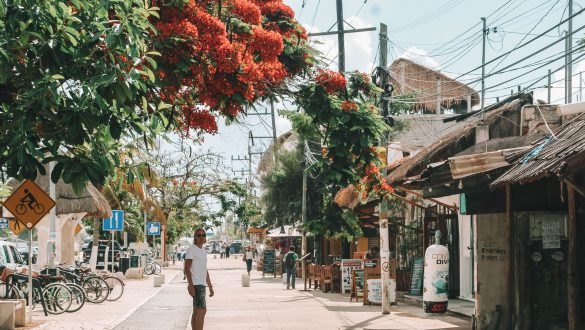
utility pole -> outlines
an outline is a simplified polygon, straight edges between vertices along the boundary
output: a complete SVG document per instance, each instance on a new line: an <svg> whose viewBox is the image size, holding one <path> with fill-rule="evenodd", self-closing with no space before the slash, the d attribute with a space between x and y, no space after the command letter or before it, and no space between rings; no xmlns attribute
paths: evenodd
<svg viewBox="0 0 585 330"><path fill-rule="evenodd" d="M343 11L342 0L336 0L337 18L337 31L331 31L316 33L310 33L308 37L331 35L338 35L338 64L339 72L345 72L345 54L344 35L347 33L354 33L361 32L374 31L377 29L374 27L370 28L356 29L354 28L346 30L344 27Z"/></svg>
<svg viewBox="0 0 585 330"><path fill-rule="evenodd" d="M385 197L380 200L379 223L381 258L382 296L382 314L390 314L389 290L390 276L389 268L390 260L389 242L388 221L388 203ZM380 27L379 41L380 45L379 50L379 66L383 69L378 71L381 73L380 86L386 93L387 75L386 69L387 65L387 26L381 22ZM386 95L382 94L382 107L384 114L388 113L386 110L389 105ZM379 145L387 149L388 142L387 137L387 132L384 132ZM383 165L382 172L382 177L386 179L387 173L387 168Z"/></svg>
<svg viewBox="0 0 585 330"><path fill-rule="evenodd" d="M482 94L481 95L481 110L485 109L484 108L485 102L485 55L487 31L486 24L486 18L482 16L481 20L483 21L483 36L482 57L482 67L481 90ZM483 119L483 115L482 113L482 117Z"/></svg>
<svg viewBox="0 0 585 330"><path fill-rule="evenodd" d="M343 7L342 0L336 0L337 16L338 51L338 63L340 72L345 72L345 57L344 36L344 26L343 11Z"/></svg>
<svg viewBox="0 0 585 330"><path fill-rule="evenodd" d="M573 5L573 0L568 0L568 14L570 18L568 21L568 30L566 42L566 58L565 81L566 104L572 103L572 46L573 44L572 39L573 29L572 25Z"/></svg>

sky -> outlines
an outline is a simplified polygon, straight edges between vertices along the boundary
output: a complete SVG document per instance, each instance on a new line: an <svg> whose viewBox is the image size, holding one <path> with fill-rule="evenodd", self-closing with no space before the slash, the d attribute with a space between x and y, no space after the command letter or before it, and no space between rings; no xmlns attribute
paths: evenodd
<svg viewBox="0 0 585 330"><path fill-rule="evenodd" d="M346 62L346 71L360 71L370 73L377 65L379 49L378 35L380 22L388 25L388 64L400 57L405 57L468 84L477 91L481 91L482 35L482 22L481 17L485 17L488 30L485 49L486 62L491 62L485 67L486 105L492 104L518 90L519 85L521 89L534 90L535 99L547 100L547 90L541 87L547 85L547 71L552 69L551 103L564 103L564 70L553 72L564 65L563 53L565 45L560 36L569 28L567 23L551 30L540 37L535 38L568 17L568 0L431 0L408 1L402 0L343 0L343 11L346 29L376 27L376 31L345 34ZM246 117L240 125L225 126L222 122L218 134L206 137L202 147L222 154L229 166L236 170L247 169L247 162L230 160L247 155L249 130L255 136L271 136L271 117L267 115ZM310 33L336 30L336 0L284 0L296 12L296 17ZM337 70L337 36L310 38L311 42L325 57L330 69ZM585 50L574 51L573 80L573 102L580 101L579 72L585 69L585 65L579 57L585 58ZM276 120L277 134L281 134L290 129L290 124L285 118L278 116ZM256 139L251 151L260 152L267 148L270 139ZM585 12L573 19L573 31L585 27ZM578 40L585 36L585 29L574 33L573 48L578 46ZM574 1L573 10L574 14L583 9L582 1ZM254 172L260 156L252 156ZM534 38L527 46L518 47ZM260 112L267 105L258 105ZM277 105L276 109L283 109L283 105Z"/></svg>

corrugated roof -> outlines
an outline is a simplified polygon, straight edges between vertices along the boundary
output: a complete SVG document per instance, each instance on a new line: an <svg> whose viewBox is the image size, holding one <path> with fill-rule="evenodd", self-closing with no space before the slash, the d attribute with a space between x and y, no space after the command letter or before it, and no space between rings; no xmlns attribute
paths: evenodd
<svg viewBox="0 0 585 330"><path fill-rule="evenodd" d="M524 153L516 163L511 168L492 183L490 188L495 188L510 183L528 183L542 178L547 176L554 175L561 177L575 169L572 165L585 158L585 114L580 114L575 118L562 126L555 132L534 142L533 147Z"/></svg>
<svg viewBox="0 0 585 330"><path fill-rule="evenodd" d="M414 156L409 158L392 172L390 172L387 178L390 184L399 184L407 178L418 174L429 164L435 162L442 161L474 145L476 140L474 134L476 126L483 125L498 125L504 127L503 130L507 132L506 125L513 126L517 124L505 116L505 113L510 112L517 113L523 105L531 103L532 99L531 94L517 94L514 98L510 99L508 103L487 113L483 116L473 116L458 124L460 128L444 135L437 137L432 144L422 150Z"/></svg>

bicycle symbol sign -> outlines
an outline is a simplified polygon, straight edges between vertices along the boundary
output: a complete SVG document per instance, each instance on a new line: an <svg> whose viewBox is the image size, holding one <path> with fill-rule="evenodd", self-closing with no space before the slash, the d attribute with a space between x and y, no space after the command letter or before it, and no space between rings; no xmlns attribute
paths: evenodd
<svg viewBox="0 0 585 330"><path fill-rule="evenodd" d="M51 209L55 206L55 202L38 186L32 180L25 180L4 203L4 207L9 211L24 225L29 229L33 228L44 216Z"/></svg>

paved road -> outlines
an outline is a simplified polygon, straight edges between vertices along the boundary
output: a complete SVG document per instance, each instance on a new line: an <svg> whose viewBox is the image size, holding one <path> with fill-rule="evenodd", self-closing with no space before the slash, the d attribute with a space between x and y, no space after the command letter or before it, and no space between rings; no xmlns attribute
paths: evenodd
<svg viewBox="0 0 585 330"><path fill-rule="evenodd" d="M262 274L256 271L252 272L251 287L241 287L241 276L244 272L245 264L239 259L214 259L211 255L209 261L210 275L215 288L216 297L207 298L208 308L206 320L206 329L470 329L470 321L447 315L429 316L423 312L421 306L417 306L401 303L388 315L382 315L380 306L364 306L360 303L349 302L349 295L334 294L311 291L287 290L279 278L268 277L262 278ZM126 319L114 329L178 329L183 330L188 327L191 310L191 301L186 292L186 281L179 275ZM302 281L298 282L297 289L302 288Z"/></svg>

